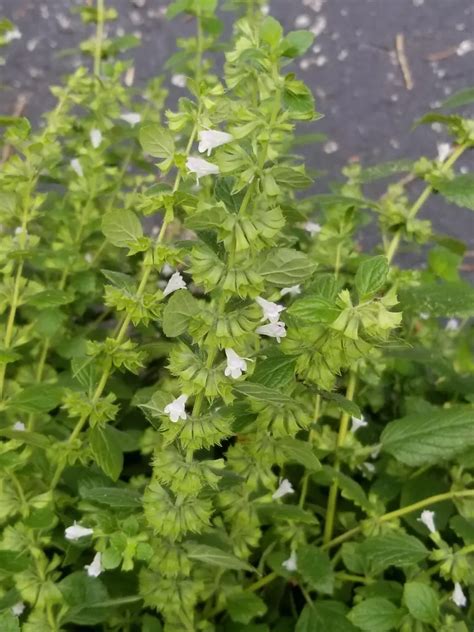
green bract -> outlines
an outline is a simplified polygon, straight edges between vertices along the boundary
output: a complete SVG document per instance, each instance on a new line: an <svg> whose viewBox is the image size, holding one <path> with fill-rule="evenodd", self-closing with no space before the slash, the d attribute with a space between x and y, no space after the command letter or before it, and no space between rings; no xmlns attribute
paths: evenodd
<svg viewBox="0 0 474 632"><path fill-rule="evenodd" d="M115 56L136 43L134 38L105 39L104 23L118 15L100 1L81 10L83 21L96 25L96 34L81 47L93 57L93 68L80 67L62 87L52 88L58 104L35 134L26 119L4 116L3 160L0 173L0 521L0 631L36 632L88 629L109 631L224 632L469 632L474 617L474 365L471 318L474 314L474 289L460 274L466 246L450 237L434 234L429 221L418 216L435 192L457 206L473 209L474 175L455 172L455 161L474 145L474 121L450 111L474 101L472 88L450 97L439 112L427 114L421 121L443 123L454 138L447 157L348 167L329 195L307 193L312 181L295 152L295 124L319 118L310 89L286 67L312 45L313 36L304 30L287 33L273 17L264 17L260 0L226 1L237 12L230 41L222 43L217 0L175 0L168 7L169 18L186 14L196 25L196 35L182 40L169 65L189 91L173 105L159 77L140 92L130 87L132 64ZM427 266L408 270L393 264L399 249L428 243ZM360 231L374 218L381 244L366 252L359 243ZM372 200L369 183L391 177L384 195ZM11 22L0 22L0 44L7 43ZM222 76L212 69L212 60L224 50ZM412 180L426 183L419 197L413 196Z"/></svg>

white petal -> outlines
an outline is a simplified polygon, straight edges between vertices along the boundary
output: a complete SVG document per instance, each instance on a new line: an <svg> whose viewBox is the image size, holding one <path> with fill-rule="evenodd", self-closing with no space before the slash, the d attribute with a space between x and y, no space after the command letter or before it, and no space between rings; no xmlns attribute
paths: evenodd
<svg viewBox="0 0 474 632"><path fill-rule="evenodd" d="M225 352L227 359L227 364L226 368L224 372L226 376L236 379L240 378L243 372L247 371L247 364L246 359L241 357L233 350L229 348L225 348Z"/></svg>
<svg viewBox="0 0 474 632"><path fill-rule="evenodd" d="M261 326L256 329L256 333L258 334L276 338L277 342L279 343L281 339L286 336L285 323L279 322L266 324Z"/></svg>
<svg viewBox="0 0 474 632"><path fill-rule="evenodd" d="M19 28L15 28L3 34L4 39L5 43L9 43L14 40L16 39L20 39L22 36L21 32L17 29Z"/></svg>
<svg viewBox="0 0 474 632"><path fill-rule="evenodd" d="M164 413L168 415L173 423L177 422L181 419L186 420L187 416L185 409L185 405L188 398L184 393L174 400L164 408Z"/></svg>
<svg viewBox="0 0 474 632"><path fill-rule="evenodd" d="M438 156L437 157L438 161L443 162L447 159L451 152L451 144L449 143L437 143Z"/></svg>
<svg viewBox="0 0 474 632"><path fill-rule="evenodd" d="M455 331L459 329L460 323L458 319L454 318L450 318L447 322L445 327L446 331Z"/></svg>
<svg viewBox="0 0 474 632"><path fill-rule="evenodd" d="M163 292L163 295L166 296L180 289L186 289L186 284L182 276L179 272L175 272L170 278Z"/></svg>
<svg viewBox="0 0 474 632"><path fill-rule="evenodd" d="M454 590L451 597L452 601L459 607L465 607L467 604L467 599L462 589L462 587L457 581L454 585Z"/></svg>
<svg viewBox="0 0 474 632"><path fill-rule="evenodd" d="M288 479L283 479L280 483L278 489L272 494L272 498L274 499L278 499L283 497L286 495L295 493L294 492L292 485Z"/></svg>
<svg viewBox="0 0 474 632"><path fill-rule="evenodd" d="M90 133L90 138L93 148L97 149L100 145L102 141L102 134L100 130L96 129L92 129Z"/></svg>
<svg viewBox="0 0 474 632"><path fill-rule="evenodd" d="M272 302L260 297L258 297L255 299L262 309L263 315L263 319L267 320L271 323L275 323L279 321L280 313L285 310L285 307L279 304Z"/></svg>
<svg viewBox="0 0 474 632"><path fill-rule="evenodd" d="M189 171L196 174L198 181L200 177L203 177L209 175L214 175L219 173L219 167L213 163L209 162L202 158L196 157L191 157L187 158L186 165Z"/></svg>
<svg viewBox="0 0 474 632"><path fill-rule="evenodd" d="M435 517L435 511L425 510L420 514L422 515L417 520L423 523L428 529L430 533L434 533L437 531L434 519Z"/></svg>
<svg viewBox="0 0 474 632"><path fill-rule="evenodd" d="M99 551L94 557L90 565L85 565L84 568L86 569L88 576L93 577L97 577L101 574L103 570L101 558L101 554Z"/></svg>
<svg viewBox="0 0 474 632"><path fill-rule="evenodd" d="M26 427L24 423L20 421L16 421L12 426L13 430L20 431L22 432L26 430Z"/></svg>
<svg viewBox="0 0 474 632"><path fill-rule="evenodd" d="M133 127L141 121L141 116L139 113L133 112L126 112L128 113L123 113L120 117L122 120L128 123Z"/></svg>
<svg viewBox="0 0 474 632"><path fill-rule="evenodd" d="M297 555L295 551L292 551L290 557L286 560L282 562L282 566L289 572L293 572L297 571Z"/></svg>
<svg viewBox="0 0 474 632"><path fill-rule="evenodd" d="M171 78L171 84L175 86L181 88L185 88L187 83L187 79L185 75L183 74L173 74Z"/></svg>
<svg viewBox="0 0 474 632"><path fill-rule="evenodd" d="M11 613L15 616L22 616L20 615L24 612L26 605L22 602L18 602L12 606L11 609Z"/></svg>
<svg viewBox="0 0 474 632"><path fill-rule="evenodd" d="M352 416L351 421L352 419L351 432L356 433L360 428L365 427L369 424L368 423L363 417L359 418Z"/></svg>
<svg viewBox="0 0 474 632"><path fill-rule="evenodd" d="M303 227L305 231L309 233L312 237L320 232L322 228L320 224L311 221L307 221L304 225Z"/></svg>
<svg viewBox="0 0 474 632"><path fill-rule="evenodd" d="M198 150L202 153L207 151L208 157L211 153L212 149L216 148L232 141L234 137L230 134L216 130L203 130L199 132L199 141Z"/></svg>
<svg viewBox="0 0 474 632"><path fill-rule="evenodd" d="M66 539L73 541L80 539L80 538L88 536L93 534L93 529L87 528L82 526L75 521L73 525L65 529L65 535Z"/></svg>
<svg viewBox="0 0 474 632"><path fill-rule="evenodd" d="M301 287L298 283L298 285L291 286L286 288L281 288L283 289L279 292L282 297L289 294L291 296L295 296L300 294L301 292Z"/></svg>
<svg viewBox="0 0 474 632"><path fill-rule="evenodd" d="M73 170L79 177L83 177L83 169L79 159L75 158L70 161L70 165Z"/></svg>

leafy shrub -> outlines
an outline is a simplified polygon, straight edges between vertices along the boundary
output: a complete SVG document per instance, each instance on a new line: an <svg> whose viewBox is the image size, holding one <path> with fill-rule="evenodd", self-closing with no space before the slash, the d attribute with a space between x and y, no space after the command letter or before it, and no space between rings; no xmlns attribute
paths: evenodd
<svg viewBox="0 0 474 632"><path fill-rule="evenodd" d="M453 135L453 146L437 158L344 169L345 180L326 195L303 195L312 180L295 152L294 125L318 118L310 89L285 67L312 45L310 32L285 33L277 20L262 15L259 1L240 0L232 40L222 47L215 0L175 0L168 15L192 14L198 34L182 40L168 67L189 90L173 110L164 110L168 94L160 77L141 91L130 88L131 64L116 57L133 39L106 40L103 23L116 15L99 0L96 8L82 8L84 21L96 24L96 35L81 47L94 58L92 72L81 66L62 87L52 88L58 104L35 134L26 120L4 117L4 162L0 173L1 261L1 453L0 628L6 631L93 630L337 632L429 631L466 632L473 620L474 490L474 370L470 318L474 313L474 289L459 276L466 246L452 238L433 233L430 222L419 217L423 205L437 192L455 205L474 209L474 177L454 172L455 161L474 144L474 122L448 110L472 101L472 89L450 98L441 111L426 115L421 122L440 122ZM400 247L428 245L428 265L407 270L393 264ZM376 224L381 243L371 252L361 250L359 236L371 222ZM371 182L388 178L391 183L378 199L368 197ZM225 50L223 77L216 74L211 60ZM425 183L417 198L411 184Z"/></svg>

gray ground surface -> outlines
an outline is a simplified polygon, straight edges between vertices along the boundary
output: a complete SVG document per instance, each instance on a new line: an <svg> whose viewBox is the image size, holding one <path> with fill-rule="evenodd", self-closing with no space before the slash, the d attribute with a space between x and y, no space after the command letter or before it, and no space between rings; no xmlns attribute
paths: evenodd
<svg viewBox="0 0 474 632"><path fill-rule="evenodd" d="M326 133L329 140L306 151L309 165L326 173L318 188L322 191L328 179L337 179L338 169L350 160L359 159L365 164L425 154L436 155L436 143L445 140L440 130L423 127L411 130L412 121L457 90L474 85L474 0L272 0L271 13L289 29L300 27L311 28L316 34L315 46L299 63L299 72L315 93L319 109L326 117L313 125L313 131ZM0 14L15 22L23 35L8 48L6 66L0 69L0 112L12 112L19 93L27 97L26 114L35 120L52 102L47 88L81 61L73 49L88 31L71 10L81 4L80 0L0 0ZM190 28L181 17L170 24L163 16L168 0L108 0L107 4L118 9L121 19L111 27L114 31L134 32L142 36L144 46L135 53L137 83L161 71L163 63L174 48L175 37ZM474 243L474 213L444 206L439 198L432 198L423 213L435 219L437 229L469 241L472 249ZM396 34L403 34L407 59L414 85L408 91L395 50ZM473 170L473 155L461 161L460 168Z"/></svg>

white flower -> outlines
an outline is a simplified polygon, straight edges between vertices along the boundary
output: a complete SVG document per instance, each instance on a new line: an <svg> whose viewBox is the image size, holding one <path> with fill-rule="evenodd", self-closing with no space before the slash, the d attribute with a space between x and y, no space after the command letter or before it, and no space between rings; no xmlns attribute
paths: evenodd
<svg viewBox="0 0 474 632"><path fill-rule="evenodd" d="M90 137L91 143L94 149L97 149L100 145L102 141L102 134L100 130L96 129L92 129L90 133Z"/></svg>
<svg viewBox="0 0 474 632"><path fill-rule="evenodd" d="M457 582L454 585L454 590L452 594L451 599L458 607L465 607L467 604L467 599L462 589L461 585Z"/></svg>
<svg viewBox="0 0 474 632"><path fill-rule="evenodd" d="M294 297L295 296L300 294L301 292L301 287L298 283L298 285L296 285L284 288L281 290L280 295L282 297L289 294L289 295Z"/></svg>
<svg viewBox="0 0 474 632"><path fill-rule="evenodd" d="M15 229L14 234L18 236L24 232L23 227L19 226Z"/></svg>
<svg viewBox="0 0 474 632"><path fill-rule="evenodd" d="M124 121L128 123L133 127L141 121L141 116L139 113L133 112L127 112L120 115L120 118Z"/></svg>
<svg viewBox="0 0 474 632"><path fill-rule="evenodd" d="M73 541L80 539L80 538L88 536L93 534L93 529L87 528L82 526L75 521L74 521L73 525L65 529L65 535L66 539Z"/></svg>
<svg viewBox="0 0 474 632"><path fill-rule="evenodd" d="M446 331L454 331L458 330L460 325L459 321L455 318L450 318L447 322L445 328Z"/></svg>
<svg viewBox="0 0 474 632"><path fill-rule="evenodd" d="M91 264L94 260L94 257L92 253L89 252L84 254L84 259L87 263Z"/></svg>
<svg viewBox="0 0 474 632"><path fill-rule="evenodd" d="M297 569L297 556L295 551L292 551L290 557L286 560L282 562L282 566L288 571L291 572L295 572Z"/></svg>
<svg viewBox="0 0 474 632"><path fill-rule="evenodd" d="M187 416L185 409L185 404L189 396L183 394L174 400L164 408L164 413L168 415L173 423L176 423L180 419L186 420Z"/></svg>
<svg viewBox="0 0 474 632"><path fill-rule="evenodd" d="M162 276L163 276L166 278L170 277L173 273L174 270L172 266L171 266L167 263L165 263L162 268L161 272Z"/></svg>
<svg viewBox="0 0 474 632"><path fill-rule="evenodd" d="M187 83L187 79L185 75L183 74L173 74L171 78L171 84L175 86L181 88L185 88Z"/></svg>
<svg viewBox="0 0 474 632"><path fill-rule="evenodd" d="M428 510L424 510L421 515L417 520L423 523L428 529L430 533L434 533L437 531L434 520L435 512Z"/></svg>
<svg viewBox="0 0 474 632"><path fill-rule="evenodd" d="M430 317L429 313L425 312L421 312L419 315L422 320L428 320Z"/></svg>
<svg viewBox="0 0 474 632"><path fill-rule="evenodd" d="M276 338L278 343L280 343L281 339L286 336L285 323L278 321L280 322L266 324L261 326L256 329L256 333L258 334Z"/></svg>
<svg viewBox="0 0 474 632"><path fill-rule="evenodd" d="M437 157L438 161L443 162L447 159L451 152L451 144L449 143L437 143L437 147L438 155Z"/></svg>
<svg viewBox="0 0 474 632"><path fill-rule="evenodd" d="M198 147L199 152L203 153L207 151L207 155L210 156L212 149L216 148L232 141L233 137L232 135L221 131L215 130L201 130L198 136L200 141Z"/></svg>
<svg viewBox="0 0 474 632"><path fill-rule="evenodd" d="M93 577L97 577L101 574L103 570L101 558L101 554L99 551L94 557L90 565L85 565L84 568L86 569L88 576Z"/></svg>
<svg viewBox="0 0 474 632"><path fill-rule="evenodd" d="M289 494L293 494L294 492L292 485L288 479L283 479L280 483L278 488L272 495L272 499L276 500L285 496Z"/></svg>
<svg viewBox="0 0 474 632"><path fill-rule="evenodd" d="M79 177L83 177L83 169L81 164L78 158L75 158L70 161L70 165L73 170Z"/></svg>
<svg viewBox="0 0 474 632"><path fill-rule="evenodd" d="M245 359L241 357L233 350L229 348L225 348L225 352L227 359L227 365L224 372L227 377L231 377L234 379L240 378L243 372L247 371L247 363Z"/></svg>
<svg viewBox="0 0 474 632"><path fill-rule="evenodd" d="M203 159L198 157L191 157L187 158L186 165L189 171L196 174L197 180L199 183L199 178L209 175L218 174L219 170L218 166Z"/></svg>
<svg viewBox="0 0 474 632"><path fill-rule="evenodd" d="M367 426L368 422L363 418L365 417L358 418L353 416L351 417L352 423L351 428L351 432L355 433L356 432L361 428Z"/></svg>
<svg viewBox="0 0 474 632"><path fill-rule="evenodd" d="M362 464L370 474L375 472L375 465L372 463L368 462L365 462Z"/></svg>
<svg viewBox="0 0 474 632"><path fill-rule="evenodd" d="M14 40L16 39L20 39L22 36L21 32L17 29L19 28L15 28L9 31L8 31L3 35L5 43L9 43Z"/></svg>
<svg viewBox="0 0 474 632"><path fill-rule="evenodd" d="M12 427L13 429L14 430L22 432L26 430L26 427L24 423L20 421L18 421L14 423Z"/></svg>
<svg viewBox="0 0 474 632"><path fill-rule="evenodd" d="M267 320L271 323L275 323L279 321L280 314L285 308L285 307L276 303L267 300L257 296L256 301L260 306L263 312L263 320Z"/></svg>
<svg viewBox="0 0 474 632"><path fill-rule="evenodd" d="M311 221L307 221L304 225L303 227L305 231L309 233L311 237L312 237L320 232L322 228L320 224Z"/></svg>
<svg viewBox="0 0 474 632"><path fill-rule="evenodd" d="M18 602L12 606L11 609L11 613L15 616L21 616L25 609L25 604L22 602Z"/></svg>
<svg viewBox="0 0 474 632"><path fill-rule="evenodd" d="M186 289L186 284L183 278L179 272L175 272L170 278L163 292L164 296L166 296L178 290L182 289Z"/></svg>

